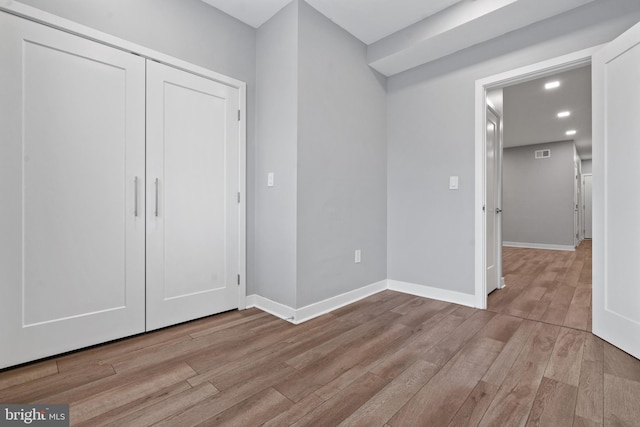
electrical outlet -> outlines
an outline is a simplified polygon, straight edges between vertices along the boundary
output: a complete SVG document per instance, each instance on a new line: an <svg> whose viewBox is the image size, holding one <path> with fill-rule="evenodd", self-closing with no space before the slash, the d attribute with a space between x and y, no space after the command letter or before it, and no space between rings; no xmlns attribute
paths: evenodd
<svg viewBox="0 0 640 427"><path fill-rule="evenodd" d="M269 172L267 175L267 186L269 187L273 187L274 185L274 174L273 172Z"/></svg>
<svg viewBox="0 0 640 427"><path fill-rule="evenodd" d="M360 263L361 261L361 250L357 249L359 250L355 250L355 263Z"/></svg>

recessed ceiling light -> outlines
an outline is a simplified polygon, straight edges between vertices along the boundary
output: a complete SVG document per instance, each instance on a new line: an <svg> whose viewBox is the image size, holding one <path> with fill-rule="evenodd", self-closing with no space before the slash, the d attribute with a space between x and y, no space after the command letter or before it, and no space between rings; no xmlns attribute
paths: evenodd
<svg viewBox="0 0 640 427"><path fill-rule="evenodd" d="M560 82L558 81L553 81L545 84L545 89L547 89L547 90L556 88L560 86Z"/></svg>
<svg viewBox="0 0 640 427"><path fill-rule="evenodd" d="M570 130L566 132L566 135L571 136L576 134L578 132L575 130Z"/></svg>
<svg viewBox="0 0 640 427"><path fill-rule="evenodd" d="M558 118L564 118L570 116L571 113L568 111L561 111L563 112L559 112L557 115Z"/></svg>

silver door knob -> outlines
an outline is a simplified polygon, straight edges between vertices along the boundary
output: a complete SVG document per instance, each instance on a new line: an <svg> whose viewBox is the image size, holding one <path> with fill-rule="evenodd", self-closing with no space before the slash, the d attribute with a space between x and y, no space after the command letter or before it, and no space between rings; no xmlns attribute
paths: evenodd
<svg viewBox="0 0 640 427"><path fill-rule="evenodd" d="M502 209L498 208L496 208L496 214L498 214L502 212Z"/></svg>

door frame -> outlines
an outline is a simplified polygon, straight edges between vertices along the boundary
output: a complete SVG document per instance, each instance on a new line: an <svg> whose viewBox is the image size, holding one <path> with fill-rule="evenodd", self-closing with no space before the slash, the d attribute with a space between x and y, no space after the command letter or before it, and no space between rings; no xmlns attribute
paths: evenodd
<svg viewBox="0 0 640 427"><path fill-rule="evenodd" d="M475 307L481 309L487 309L486 276L486 226L484 209L486 203L486 96L488 91L509 86L580 67L590 64L594 53L604 45L599 45L565 55L477 80L475 84L475 202L474 206L475 236L475 252L474 273L475 291L474 295ZM599 261L594 259L594 263Z"/></svg>
<svg viewBox="0 0 640 427"><path fill-rule="evenodd" d="M592 185L591 192L591 204L592 204L591 208L593 212L593 175L592 173L583 173L582 176L582 197L581 204L582 204L583 226L582 235L583 239L586 239L586 214L585 191L585 182L587 176L591 177L591 182L592 180L591 187ZM591 231L591 237L588 238L593 240L593 227ZM593 223L593 214L592 212L591 217Z"/></svg>
<svg viewBox="0 0 640 427"><path fill-rule="evenodd" d="M573 203L574 209L574 247L577 248L581 240L580 237L580 230L581 226L580 217L580 207L582 194L582 186L581 167L579 167L577 159L578 160L577 149L574 143L574 180L574 199Z"/></svg>
<svg viewBox="0 0 640 427"><path fill-rule="evenodd" d="M238 133L239 147L238 163L239 169L238 174L239 186L238 235L238 271L240 275L238 287L238 309L242 310L247 307L246 298L246 280L247 276L246 265L246 230L247 190L246 182L247 170L246 139L247 115L246 96L247 86L245 82L145 47L75 22L66 19L27 5L16 2L5 2L0 5L0 13L8 13L75 35L161 63L229 86L238 89L239 127Z"/></svg>

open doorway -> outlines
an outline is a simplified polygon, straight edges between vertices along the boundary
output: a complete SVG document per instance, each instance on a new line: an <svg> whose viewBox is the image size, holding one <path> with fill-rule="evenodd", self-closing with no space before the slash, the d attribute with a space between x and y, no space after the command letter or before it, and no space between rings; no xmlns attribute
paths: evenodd
<svg viewBox="0 0 640 427"><path fill-rule="evenodd" d="M490 200L497 199L500 203L486 217L502 225L500 234L487 225L487 239L496 238L502 245L497 252L503 258L494 264L502 268L501 278L494 278L487 263L487 310L584 330L591 330L591 242L583 242L585 225L583 193L582 160L591 160L591 66L587 65L519 83L493 89L487 93L488 123L497 107L501 111L503 149L499 155L491 153L486 156L501 164L495 166L487 161L487 174L496 169L501 174L494 185L487 185L487 207L494 208ZM492 292L494 280L498 280L504 285ZM493 150L489 136L487 136L487 150ZM499 197L490 197L495 191Z"/></svg>
<svg viewBox="0 0 640 427"><path fill-rule="evenodd" d="M486 159L487 153L485 144L487 124L487 94L496 89L504 89L540 79L547 79L551 76L589 66L591 62L591 57L595 49L587 49L582 51L483 79L476 82L476 138L483 143L476 146L476 201L478 208L475 216L476 224L476 307L487 309L487 238L486 234L487 230L485 212L487 200L487 184L489 180L486 175ZM568 202L572 213L579 207L581 202L574 197L583 197L576 193ZM572 229L569 235L571 239L576 231L580 234L581 225L572 225ZM579 236L567 244L572 247L583 238ZM582 214L576 213L576 221L582 221ZM552 140L540 139L536 143L546 143ZM553 141L568 140L572 138L554 138ZM539 128L533 134L542 135ZM550 154L546 151L542 156ZM554 252L556 257L560 252ZM505 241L510 237L505 236ZM574 171L570 171L571 177ZM504 292L500 290L495 292Z"/></svg>
<svg viewBox="0 0 640 427"><path fill-rule="evenodd" d="M635 182L632 175L639 173L635 165L640 149L634 142L640 134L640 123L637 119L640 103L638 96L629 96L637 92L637 70L640 65L638 50L640 43L640 24L633 27L609 43L484 78L475 82L475 205L474 209L475 227L475 307L487 309L486 262L487 243L485 222L486 192L486 93L492 89L532 80L592 64L593 152L593 211L592 328L594 334L626 351L635 357L640 357L640 346L637 337L640 333L640 320L638 307L637 262L640 246L637 239L630 238L636 230L640 207L639 198L629 197L628 182Z"/></svg>

